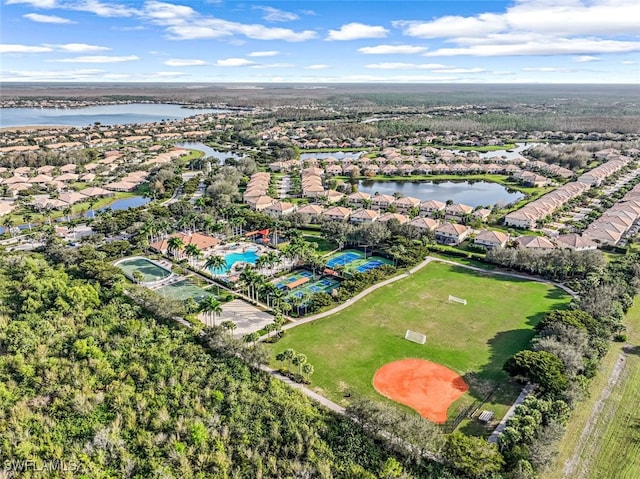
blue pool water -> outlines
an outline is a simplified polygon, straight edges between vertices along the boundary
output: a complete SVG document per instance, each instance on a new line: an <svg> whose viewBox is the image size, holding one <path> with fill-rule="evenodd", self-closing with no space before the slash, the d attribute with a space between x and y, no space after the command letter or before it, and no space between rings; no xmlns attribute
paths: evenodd
<svg viewBox="0 0 640 479"><path fill-rule="evenodd" d="M251 250L248 250L242 253L232 253L225 255L226 267L224 268L215 270L211 269L212 274L223 274L228 272L232 269L233 265L237 262L243 262L253 264L255 264L258 257L256 248Z"/></svg>

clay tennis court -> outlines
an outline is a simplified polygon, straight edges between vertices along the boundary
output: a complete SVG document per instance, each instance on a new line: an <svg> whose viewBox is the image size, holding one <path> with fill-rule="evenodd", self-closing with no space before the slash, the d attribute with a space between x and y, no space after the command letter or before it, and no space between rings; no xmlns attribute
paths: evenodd
<svg viewBox="0 0 640 479"><path fill-rule="evenodd" d="M420 359L405 359L386 364L376 371L373 380L373 385L379 393L392 400L415 409L420 415L436 423L444 423L447 419L447 411L450 405L468 390L468 386L459 374L446 367L432 362Z"/></svg>

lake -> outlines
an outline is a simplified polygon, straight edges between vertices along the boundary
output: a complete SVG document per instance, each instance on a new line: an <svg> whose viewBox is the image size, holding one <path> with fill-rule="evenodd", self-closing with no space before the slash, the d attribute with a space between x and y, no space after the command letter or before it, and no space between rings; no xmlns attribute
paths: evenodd
<svg viewBox="0 0 640 479"><path fill-rule="evenodd" d="M108 205L102 208L96 209L96 212L102 211L108 209L115 211L122 210L139 207L145 205L151 201L151 198L140 196L134 196L132 197L119 199ZM86 217L91 218L93 217L93 212L89 211L85 215Z"/></svg>
<svg viewBox="0 0 640 479"><path fill-rule="evenodd" d="M133 124L147 123L181 119L192 116L205 113L219 113L224 112L228 110L208 109L188 109L176 104L153 104L131 103L133 104L102 105L72 109L40 108L6 108L0 109L0 127L31 126L43 125L85 127L99 122L104 125Z"/></svg>
<svg viewBox="0 0 640 479"><path fill-rule="evenodd" d="M239 159L243 157L229 152L216 150L208 146L201 142L182 142L178 143L175 143L174 146L192 150L202 151L206 157L214 158L218 160L221 164L225 164L225 160L232 158Z"/></svg>
<svg viewBox="0 0 640 479"><path fill-rule="evenodd" d="M475 207L481 205L486 206L498 204L505 205L518 201L524 197L522 193L515 191L509 191L502 185L495 183L483 181L463 181L459 182L447 181L439 182L423 181L372 181L360 180L358 184L358 191L364 192L374 195L375 193L392 195L397 191L404 196L408 196L426 200L432 199L444 202L451 200L455 203L460 203Z"/></svg>
<svg viewBox="0 0 640 479"><path fill-rule="evenodd" d="M300 160L305 160L311 158L315 158L320 160L325 159L330 157L334 158L338 160L342 160L346 158L353 159L361 158L360 157L367 152L344 152L339 151L335 152L309 153L300 153Z"/></svg>

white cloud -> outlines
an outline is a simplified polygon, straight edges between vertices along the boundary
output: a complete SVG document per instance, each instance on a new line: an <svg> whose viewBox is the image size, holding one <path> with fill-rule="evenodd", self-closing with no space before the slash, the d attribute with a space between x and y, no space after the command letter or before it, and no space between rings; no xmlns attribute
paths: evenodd
<svg viewBox="0 0 640 479"><path fill-rule="evenodd" d="M365 65L366 68L375 69L395 70L396 69L418 69L435 70L439 70L453 68L449 66L441 64L418 64L414 63L392 62L385 62L379 63Z"/></svg>
<svg viewBox="0 0 640 479"><path fill-rule="evenodd" d="M327 40L352 40L370 38L382 38L386 36L388 32L388 30L381 26L366 25L358 22L355 22L343 25L339 30L329 30Z"/></svg>
<svg viewBox="0 0 640 479"><path fill-rule="evenodd" d="M521 71L530 72L567 72L568 70L563 68L551 67L526 67L521 69L523 70Z"/></svg>
<svg viewBox="0 0 640 479"><path fill-rule="evenodd" d="M54 51L51 47L43 46L36 46L16 44L0 44L0 53L41 53Z"/></svg>
<svg viewBox="0 0 640 479"><path fill-rule="evenodd" d="M70 44L46 45L48 46L52 46L61 51L67 52L78 53L91 52L104 51L108 51L112 49L104 46L93 45L84 43L68 43Z"/></svg>
<svg viewBox="0 0 640 479"><path fill-rule="evenodd" d="M459 56L463 55L478 56L507 56L530 55L572 55L601 53L616 53L640 51L640 42L633 42L613 40L603 40L595 38L551 38L544 40L533 40L521 43L489 44L480 44L457 48L443 48L423 54L428 57L441 56Z"/></svg>
<svg viewBox="0 0 640 479"><path fill-rule="evenodd" d="M242 58L230 58L218 60L215 64L216 66L227 67L240 67L245 66L254 65L255 63L249 60Z"/></svg>
<svg viewBox="0 0 640 479"><path fill-rule="evenodd" d="M428 49L426 47L409 45L376 45L378 46L367 47L363 47L358 49L359 52L365 54L415 54L423 52Z"/></svg>
<svg viewBox="0 0 640 479"><path fill-rule="evenodd" d="M55 0L7 0L6 3L7 5L14 4L26 4L36 8L44 8L42 9L50 8L54 8L58 2Z"/></svg>
<svg viewBox="0 0 640 479"><path fill-rule="evenodd" d="M294 13L281 10L272 7L264 6L256 6L255 9L260 10L264 12L263 19L267 21L274 22L278 22L293 21L299 19L298 15Z"/></svg>
<svg viewBox="0 0 640 479"><path fill-rule="evenodd" d="M581 55L583 56L578 56L573 58L573 61L576 62L581 63L598 61L601 59L598 57L587 55Z"/></svg>
<svg viewBox="0 0 640 479"><path fill-rule="evenodd" d="M183 76L188 75L188 74L184 72L164 71L160 71L162 72L155 72L151 74L151 76L161 78L168 78L179 77Z"/></svg>
<svg viewBox="0 0 640 479"><path fill-rule="evenodd" d="M55 60L50 60L51 62L68 63L119 63L123 62L136 61L140 59L137 55L129 55L127 56L82 56L70 58L66 58Z"/></svg>
<svg viewBox="0 0 640 479"><path fill-rule="evenodd" d="M260 64L252 65L251 68L259 69L280 68L291 68L296 66L295 64L287 63L273 63L269 64Z"/></svg>
<svg viewBox="0 0 640 479"><path fill-rule="evenodd" d="M64 24L74 24L78 22L65 18L53 15L45 15L33 13L23 15L23 17L34 22L41 23Z"/></svg>
<svg viewBox="0 0 640 479"><path fill-rule="evenodd" d="M252 39L263 40L281 40L291 42L296 42L308 40L317 37L316 31L307 30L298 32L284 28L273 28L258 24L244 24L217 19L199 19L196 25L182 24L182 23L170 26L166 29L170 34L169 39L180 40L205 39L220 38L236 34L240 34Z"/></svg>
<svg viewBox="0 0 640 479"><path fill-rule="evenodd" d="M140 13L139 10L124 5L113 3L103 3L98 0L82 0L81 3L64 5L68 8L72 10L88 12L103 17L129 17Z"/></svg>
<svg viewBox="0 0 640 479"><path fill-rule="evenodd" d="M177 21L184 21L197 16L197 12L190 7L181 5L176 5L168 3L156 1L149 1L145 3L144 15L159 24L169 25L173 24Z"/></svg>
<svg viewBox="0 0 640 479"><path fill-rule="evenodd" d="M330 68L330 66L325 64L313 64L305 67L305 69L314 70L320 70Z"/></svg>
<svg viewBox="0 0 640 479"><path fill-rule="evenodd" d="M37 71L18 70L16 71L7 71L0 73L2 81L40 81L44 80L51 81L66 81L89 80L94 79L105 73L104 70L90 69L79 69L77 70L67 70L57 71L53 70Z"/></svg>
<svg viewBox="0 0 640 479"><path fill-rule="evenodd" d="M165 65L174 67L193 66L202 66L207 65L206 61L199 59L169 59L164 62Z"/></svg>
<svg viewBox="0 0 640 479"><path fill-rule="evenodd" d="M279 54L281 52L277 51L255 51L247 54L247 56L252 57L266 57L275 56Z"/></svg>
<svg viewBox="0 0 640 479"><path fill-rule="evenodd" d="M622 61L621 63L627 65L634 65L638 63L639 62L628 60L624 60L626 61Z"/></svg>
<svg viewBox="0 0 640 479"><path fill-rule="evenodd" d="M473 17L451 16L444 16L431 21L396 21L392 23L394 27L401 28L405 35L422 38L482 37L488 34L509 31L534 32L560 36L573 35L594 35L637 34L640 15L640 3L634 0L569 0L565 1L519 0L503 13L483 13Z"/></svg>
<svg viewBox="0 0 640 479"><path fill-rule="evenodd" d="M429 22L413 21L393 21L392 25L403 30L403 34L408 36L420 38L446 38L462 36L479 36L495 31L499 31L506 26L506 22L500 15L494 14L482 14L476 17L445 16Z"/></svg>

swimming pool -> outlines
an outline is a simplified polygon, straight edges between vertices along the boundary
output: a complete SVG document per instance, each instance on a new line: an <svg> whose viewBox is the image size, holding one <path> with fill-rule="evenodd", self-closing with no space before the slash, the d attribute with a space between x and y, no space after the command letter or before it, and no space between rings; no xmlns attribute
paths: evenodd
<svg viewBox="0 0 640 479"><path fill-rule="evenodd" d="M243 262L251 264L255 264L258 257L257 253L257 249L252 249L239 253L232 253L225 255L226 267L215 269L209 269L214 274L221 274L228 273L232 268L235 263L239 262Z"/></svg>

